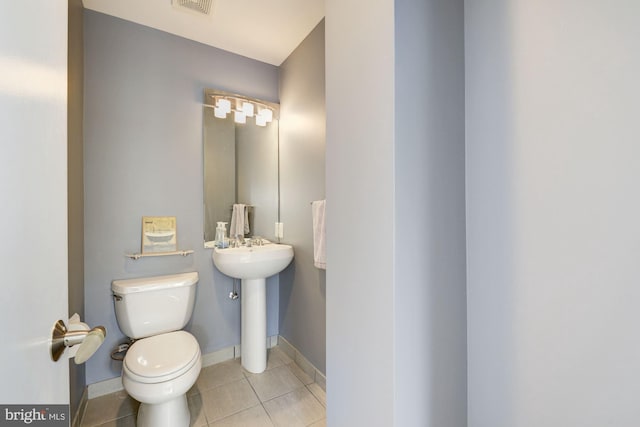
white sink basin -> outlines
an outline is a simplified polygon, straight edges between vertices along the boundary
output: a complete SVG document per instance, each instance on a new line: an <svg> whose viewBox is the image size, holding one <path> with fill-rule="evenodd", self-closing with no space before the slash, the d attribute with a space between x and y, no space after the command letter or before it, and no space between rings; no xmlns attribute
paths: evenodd
<svg viewBox="0 0 640 427"><path fill-rule="evenodd" d="M213 261L218 270L224 274L231 277L241 279L259 279L268 277L278 273L288 266L293 258L293 249L291 245L281 244L269 243L262 246L243 247L233 248L215 248L212 255Z"/></svg>

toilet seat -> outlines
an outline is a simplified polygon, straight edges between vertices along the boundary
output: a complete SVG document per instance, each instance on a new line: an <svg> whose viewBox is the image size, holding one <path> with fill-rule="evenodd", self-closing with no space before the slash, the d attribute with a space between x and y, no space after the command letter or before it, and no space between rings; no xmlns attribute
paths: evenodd
<svg viewBox="0 0 640 427"><path fill-rule="evenodd" d="M147 384L164 382L177 378L193 367L199 359L200 349L194 336L184 331L175 331L146 338L136 341L129 349L126 354L123 365L124 374L134 381Z"/></svg>

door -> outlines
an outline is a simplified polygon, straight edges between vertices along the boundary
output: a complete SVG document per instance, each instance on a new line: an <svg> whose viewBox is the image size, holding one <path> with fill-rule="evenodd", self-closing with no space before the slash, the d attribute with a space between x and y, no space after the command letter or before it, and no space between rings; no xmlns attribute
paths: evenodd
<svg viewBox="0 0 640 427"><path fill-rule="evenodd" d="M59 319L66 321L68 316L67 287L67 159L67 0L31 0L27 1L0 1L0 198L0 316L3 348L0 353L0 406L19 404L25 407L24 415L31 405L69 405L68 359L64 357L58 362L53 362L49 353L49 341L54 323ZM0 425L9 417L15 416L1 408Z"/></svg>

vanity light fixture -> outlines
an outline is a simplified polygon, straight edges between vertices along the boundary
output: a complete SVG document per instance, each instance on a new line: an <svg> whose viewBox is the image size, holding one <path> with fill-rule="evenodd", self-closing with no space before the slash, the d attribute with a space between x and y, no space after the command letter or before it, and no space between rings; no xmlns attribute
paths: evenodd
<svg viewBox="0 0 640 427"><path fill-rule="evenodd" d="M255 117L255 125L263 127L274 120L274 108L267 102L262 102L236 95L228 94L211 94L210 97L213 98L213 106L209 103L204 105L214 108L214 116L217 118L225 119L229 113L234 113L234 122L243 124L247 122L247 117Z"/></svg>

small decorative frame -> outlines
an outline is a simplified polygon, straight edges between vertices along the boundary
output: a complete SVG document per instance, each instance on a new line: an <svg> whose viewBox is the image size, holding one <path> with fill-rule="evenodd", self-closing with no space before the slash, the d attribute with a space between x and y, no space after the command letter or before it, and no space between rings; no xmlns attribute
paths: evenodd
<svg viewBox="0 0 640 427"><path fill-rule="evenodd" d="M170 216L160 217L154 216L142 216L142 246L141 250L143 254L154 253L175 252L177 249L177 239L176 216Z"/></svg>

